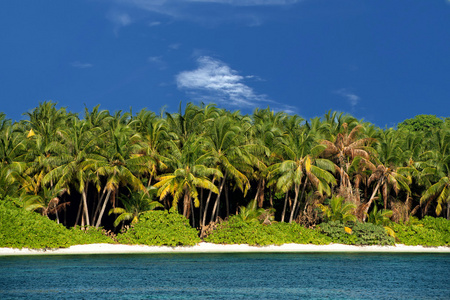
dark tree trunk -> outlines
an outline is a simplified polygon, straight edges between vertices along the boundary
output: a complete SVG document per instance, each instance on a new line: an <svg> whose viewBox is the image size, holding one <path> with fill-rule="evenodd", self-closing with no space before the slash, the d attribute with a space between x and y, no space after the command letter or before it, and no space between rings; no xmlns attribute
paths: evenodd
<svg viewBox="0 0 450 300"><path fill-rule="evenodd" d="M282 213L281 222L284 222L286 211L287 204L288 200L288 197L289 191L287 191L285 197L284 205Z"/></svg>

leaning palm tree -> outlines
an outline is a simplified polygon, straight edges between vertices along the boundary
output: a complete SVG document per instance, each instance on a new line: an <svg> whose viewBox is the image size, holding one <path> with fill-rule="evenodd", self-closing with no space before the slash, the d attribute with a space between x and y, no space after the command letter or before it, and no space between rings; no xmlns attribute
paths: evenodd
<svg viewBox="0 0 450 300"><path fill-rule="evenodd" d="M60 202L60 195L64 193L64 189L59 189L59 190L43 187L39 193L35 195L26 194L22 195L21 200L25 209L29 211L36 211L40 212L44 216L49 217L50 214L55 214L56 216L57 223L59 223L59 217L58 212L66 208L71 203L67 202Z"/></svg>
<svg viewBox="0 0 450 300"><path fill-rule="evenodd" d="M397 195L400 189L407 191L410 195L411 191L409 186L411 183L411 178L399 172L397 168L393 167L388 167L384 165L378 161L378 165L371 175L368 180L368 186L373 182L377 182L376 183L371 196L368 202L361 205L362 206L358 209L360 217L364 222L368 212L371 205L376 198L377 193L381 190L382 195L384 203L384 209L387 209L387 202L390 190L391 187Z"/></svg>
<svg viewBox="0 0 450 300"><path fill-rule="evenodd" d="M422 204L426 202L427 206L431 200L435 200L437 202L435 211L438 216L441 214L444 203L447 203L447 219L450 219L450 176L446 176L441 178L438 182L428 188L424 193L420 199L420 203Z"/></svg>

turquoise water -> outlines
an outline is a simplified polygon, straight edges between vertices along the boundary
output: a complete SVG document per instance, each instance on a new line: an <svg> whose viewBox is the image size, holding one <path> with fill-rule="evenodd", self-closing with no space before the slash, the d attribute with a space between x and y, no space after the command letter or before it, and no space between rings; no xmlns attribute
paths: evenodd
<svg viewBox="0 0 450 300"><path fill-rule="evenodd" d="M332 254L305 254L259 253L257 254L197 254L103 255L0 257L0 299L202 299L450 299L450 254L360 254L354 253Z"/></svg>

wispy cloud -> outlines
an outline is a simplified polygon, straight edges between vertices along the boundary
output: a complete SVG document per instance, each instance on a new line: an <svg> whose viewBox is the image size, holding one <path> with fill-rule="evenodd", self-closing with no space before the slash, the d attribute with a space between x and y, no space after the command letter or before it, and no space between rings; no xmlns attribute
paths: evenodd
<svg viewBox="0 0 450 300"><path fill-rule="evenodd" d="M148 62L155 66L161 70L163 70L167 68L167 66L162 57L163 56L152 56L148 58Z"/></svg>
<svg viewBox="0 0 450 300"><path fill-rule="evenodd" d="M253 89L244 83L245 77L238 74L238 72L232 69L227 65L221 61L208 56L204 56L197 59L198 68L191 71L183 71L176 76L176 80L178 88L188 91L190 95L198 100L220 102L235 106L254 106L261 102L270 102L265 95L255 93Z"/></svg>
<svg viewBox="0 0 450 300"><path fill-rule="evenodd" d="M357 95L351 92L344 88L342 89L336 90L335 93L343 97L348 101L352 108L354 108L359 102L361 98Z"/></svg>
<svg viewBox="0 0 450 300"><path fill-rule="evenodd" d="M74 61L76 62L72 62L70 65L73 67L82 69L89 68L93 67L93 65L89 63L82 63L78 61Z"/></svg>
<svg viewBox="0 0 450 300"><path fill-rule="evenodd" d="M177 43L172 43L174 44L170 44L169 47L170 50L178 50L180 48L181 44Z"/></svg>
<svg viewBox="0 0 450 300"><path fill-rule="evenodd" d="M106 16L108 20L109 20L113 23L114 27L114 33L117 35L120 28L130 25L132 21L131 17L127 13L116 11L109 11Z"/></svg>
<svg viewBox="0 0 450 300"><path fill-rule="evenodd" d="M134 7L178 19L188 20L203 23L216 24L222 22L243 22L249 26L256 26L261 24L264 18L261 12L245 9L247 7L257 7L265 6L282 7L295 4L305 0L115 0L116 3L129 6ZM217 5L221 5L220 9Z"/></svg>

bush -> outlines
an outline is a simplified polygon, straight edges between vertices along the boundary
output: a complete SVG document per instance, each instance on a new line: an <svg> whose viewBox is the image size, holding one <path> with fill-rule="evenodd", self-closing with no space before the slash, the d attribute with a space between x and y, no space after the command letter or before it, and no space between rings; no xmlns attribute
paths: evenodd
<svg viewBox="0 0 450 300"><path fill-rule="evenodd" d="M196 230L196 229L190 227L187 219L183 216L175 212L161 211L149 211L140 215L139 222L127 230L127 232L117 236L117 240L121 243L130 244L141 244L153 246L161 246L166 245L170 246L187 245L195 245L201 241Z"/></svg>
<svg viewBox="0 0 450 300"><path fill-rule="evenodd" d="M390 237L382 226L369 223L362 223L358 222L353 225L349 225L350 230L345 227L340 221L333 221L331 222L319 224L319 230L330 238L335 243L354 245L393 245L395 242L394 238Z"/></svg>
<svg viewBox="0 0 450 300"><path fill-rule="evenodd" d="M450 221L443 218L435 218L427 216L422 220L416 223L396 224L392 224L392 227L396 233L397 241L402 244L409 245L438 246L450 246Z"/></svg>
<svg viewBox="0 0 450 300"><path fill-rule="evenodd" d="M330 239L316 231L311 229L307 229L296 223L289 224L287 223L276 223L269 225L260 224L259 222L246 221L236 216L232 216L228 221L223 223L208 236L205 241L218 244L232 244L267 245L279 245L287 243L312 244L326 244L330 243Z"/></svg>
<svg viewBox="0 0 450 300"><path fill-rule="evenodd" d="M17 248L45 249L52 248L62 248L69 247L73 245L97 243L114 243L114 241L103 235L100 231L93 228L83 231L79 229L67 229L61 224L57 224L53 221L37 213L27 211L14 205L12 201L0 201L0 247Z"/></svg>

